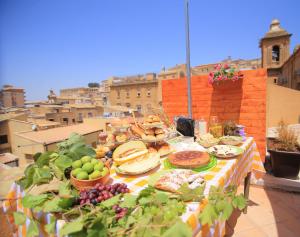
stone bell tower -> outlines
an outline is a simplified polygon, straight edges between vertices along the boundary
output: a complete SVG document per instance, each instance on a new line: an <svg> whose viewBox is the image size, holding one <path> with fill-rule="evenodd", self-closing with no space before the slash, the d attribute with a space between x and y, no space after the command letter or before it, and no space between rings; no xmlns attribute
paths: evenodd
<svg viewBox="0 0 300 237"><path fill-rule="evenodd" d="M281 28L279 20L275 19L271 23L269 31L265 35L260 41L260 45L262 57L262 67L268 69L268 74L276 76L278 70L289 57L290 55L290 38L292 34L289 34L285 29Z"/></svg>

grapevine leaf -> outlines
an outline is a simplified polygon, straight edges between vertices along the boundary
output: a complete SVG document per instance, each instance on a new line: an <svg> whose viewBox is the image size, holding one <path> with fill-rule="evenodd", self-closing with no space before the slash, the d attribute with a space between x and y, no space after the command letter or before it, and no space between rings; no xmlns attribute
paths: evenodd
<svg viewBox="0 0 300 237"><path fill-rule="evenodd" d="M142 190L139 194L138 199L142 198L143 197L147 197L149 196L156 191L154 187L150 186L148 186L148 187Z"/></svg>
<svg viewBox="0 0 300 237"><path fill-rule="evenodd" d="M161 192L157 192L156 194L155 192L154 199L160 203L166 203L169 199L168 195L165 193Z"/></svg>
<svg viewBox="0 0 300 237"><path fill-rule="evenodd" d="M225 221L229 219L233 211L233 207L231 203L226 202L223 211L222 209L221 218L220 216L221 220Z"/></svg>
<svg viewBox="0 0 300 237"><path fill-rule="evenodd" d="M135 207L136 204L137 196L135 196L130 194L126 194L125 193L124 198L123 202L119 205L123 208L125 207L127 208L131 208Z"/></svg>
<svg viewBox="0 0 300 237"><path fill-rule="evenodd" d="M14 212L13 215L15 224L17 225L21 225L25 224L26 218L25 214L21 212Z"/></svg>
<svg viewBox="0 0 300 237"><path fill-rule="evenodd" d="M51 163L49 165L52 170L54 174L57 179L62 180L64 176L64 174L55 164Z"/></svg>
<svg viewBox="0 0 300 237"><path fill-rule="evenodd" d="M192 231L190 227L185 223L184 223L180 220L179 220L166 231L162 236L163 237L188 237L192 236Z"/></svg>
<svg viewBox="0 0 300 237"><path fill-rule="evenodd" d="M48 201L44 204L44 208L43 211L46 212L59 212L63 210L61 206L59 205L61 200L61 199L57 197L55 197L55 198L49 201Z"/></svg>
<svg viewBox="0 0 300 237"><path fill-rule="evenodd" d="M82 224L81 219L79 219L72 222L69 222L64 225L59 232L60 235L62 236L66 236L73 233L80 232L83 228L83 222Z"/></svg>
<svg viewBox="0 0 300 237"><path fill-rule="evenodd" d="M239 209L240 210L244 209L246 207L247 203L247 202L243 195L241 194L235 197L234 198L232 202L232 203L234 207Z"/></svg>
<svg viewBox="0 0 300 237"><path fill-rule="evenodd" d="M33 164L29 164L31 165L27 166L24 172L25 176L19 180L15 182L23 188L21 189L25 189L29 188L32 185L33 181L33 176L35 172L35 167L37 166Z"/></svg>
<svg viewBox="0 0 300 237"><path fill-rule="evenodd" d="M188 183L185 183L177 190L180 194L181 192L180 198L184 201L198 201L198 202L202 200L204 196L203 197L204 188L205 190L205 185L203 185L199 186L194 189L189 188Z"/></svg>
<svg viewBox="0 0 300 237"><path fill-rule="evenodd" d="M133 224L137 222L138 221L134 218L135 217L129 216L127 220L125 228L127 229Z"/></svg>
<svg viewBox="0 0 300 237"><path fill-rule="evenodd" d="M50 168L36 168L34 169L33 180L33 184L37 184L48 183L52 180L53 177L51 173L50 172Z"/></svg>
<svg viewBox="0 0 300 237"><path fill-rule="evenodd" d="M59 190L59 196L61 197L68 198L73 197L72 192L70 185L70 183L69 182L65 182L61 184L60 183Z"/></svg>
<svg viewBox="0 0 300 237"><path fill-rule="evenodd" d="M46 151L48 152L41 153L39 157L37 158L36 163L40 169L41 168L44 166L49 166L49 162L51 158L51 156L50 155L54 152L50 151Z"/></svg>
<svg viewBox="0 0 300 237"><path fill-rule="evenodd" d="M121 197L121 195L119 194L115 196L109 199L108 199L103 202L101 202L101 206L102 204L103 206L108 208L113 206L114 205L118 203Z"/></svg>
<svg viewBox="0 0 300 237"><path fill-rule="evenodd" d="M73 160L67 156L63 155L61 155L55 160L54 164L62 171L64 171L64 170L72 165Z"/></svg>
<svg viewBox="0 0 300 237"><path fill-rule="evenodd" d="M37 196L30 195L26 194L22 199L22 205L27 208L34 208L43 204L49 198L48 194L37 195Z"/></svg>
<svg viewBox="0 0 300 237"><path fill-rule="evenodd" d="M31 220L27 230L26 236L30 237L34 237L39 235L38 223L37 225L36 221L32 220Z"/></svg>
<svg viewBox="0 0 300 237"><path fill-rule="evenodd" d="M149 196L151 197L143 197L138 200L139 204L144 205L150 203L154 201L153 197Z"/></svg>
<svg viewBox="0 0 300 237"><path fill-rule="evenodd" d="M48 234L50 235L55 233L56 221L56 220L52 215L50 218L50 223L45 225L45 229Z"/></svg>
<svg viewBox="0 0 300 237"><path fill-rule="evenodd" d="M104 225L104 224L98 221L97 223L92 226L92 227L87 229L87 235L85 236L90 237L104 237L108 236L107 233L107 229Z"/></svg>
<svg viewBox="0 0 300 237"><path fill-rule="evenodd" d="M213 205L209 203L204 207L204 208L202 212L200 213L199 218L200 221L202 225L209 224L207 225L212 225L214 222L218 217L217 213Z"/></svg>

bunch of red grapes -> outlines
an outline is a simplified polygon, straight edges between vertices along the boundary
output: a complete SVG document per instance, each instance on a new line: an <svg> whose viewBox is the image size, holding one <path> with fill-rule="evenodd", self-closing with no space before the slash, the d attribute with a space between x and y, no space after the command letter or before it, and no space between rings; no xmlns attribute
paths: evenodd
<svg viewBox="0 0 300 237"><path fill-rule="evenodd" d="M111 208L115 211L116 215L116 219L117 221L122 218L126 215L128 210L127 208L123 208L118 205L115 205Z"/></svg>
<svg viewBox="0 0 300 237"><path fill-rule="evenodd" d="M96 205L96 204L106 200L121 193L128 193L129 191L126 184L124 183L116 183L112 185L110 185L96 184L94 188L87 190L80 191L79 202L80 205L87 204L92 203L90 204Z"/></svg>

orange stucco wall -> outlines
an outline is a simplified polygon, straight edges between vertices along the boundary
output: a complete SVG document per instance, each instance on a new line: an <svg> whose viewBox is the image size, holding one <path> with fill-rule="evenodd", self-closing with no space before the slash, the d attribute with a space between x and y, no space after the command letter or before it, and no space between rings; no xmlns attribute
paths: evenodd
<svg viewBox="0 0 300 237"><path fill-rule="evenodd" d="M264 161L266 141L266 83L267 77L266 70L262 69L243 71L244 79L234 82L226 81L228 82L213 86L208 84L208 75L192 76L192 110L194 119L198 119L203 116L208 122L211 115L217 115L221 121L233 120L237 123L245 126L245 130L248 136L253 136L258 146L262 158ZM178 115L187 115L187 83L186 78L182 79L162 80L162 98L164 110L171 118Z"/></svg>

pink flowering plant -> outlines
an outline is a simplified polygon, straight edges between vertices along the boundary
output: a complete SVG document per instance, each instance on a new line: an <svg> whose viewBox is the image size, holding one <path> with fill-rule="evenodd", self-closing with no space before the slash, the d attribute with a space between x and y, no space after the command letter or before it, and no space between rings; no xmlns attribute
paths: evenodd
<svg viewBox="0 0 300 237"><path fill-rule="evenodd" d="M242 78L243 76L240 71L237 70L233 67L228 66L228 64L218 64L214 66L214 71L210 72L208 78L209 85L210 84L214 84L214 83L218 84L222 82L223 81L236 81Z"/></svg>

